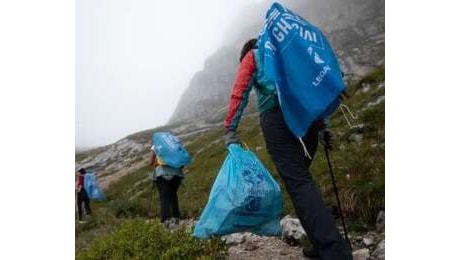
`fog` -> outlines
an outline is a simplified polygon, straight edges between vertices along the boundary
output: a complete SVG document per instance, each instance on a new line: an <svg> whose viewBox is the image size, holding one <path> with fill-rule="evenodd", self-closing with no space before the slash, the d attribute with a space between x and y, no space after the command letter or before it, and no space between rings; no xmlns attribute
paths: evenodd
<svg viewBox="0 0 460 260"><path fill-rule="evenodd" d="M131 133L165 124L173 112L182 93L187 87L192 76L203 67L205 59L222 45L228 44L226 34L234 29L229 26L249 6L262 1L250 0L220 0L166 1L140 0L135 1L115 0L77 0L76 5L76 147L94 147L112 143ZM263 19L264 14L260 13L257 18Z"/></svg>

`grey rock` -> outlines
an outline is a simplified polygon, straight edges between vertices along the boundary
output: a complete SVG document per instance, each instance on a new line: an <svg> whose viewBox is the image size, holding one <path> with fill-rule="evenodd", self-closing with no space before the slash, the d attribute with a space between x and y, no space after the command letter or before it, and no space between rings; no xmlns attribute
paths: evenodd
<svg viewBox="0 0 460 260"><path fill-rule="evenodd" d="M374 240L372 238L366 237L364 239L363 237L363 241L362 239L364 245L367 247L368 247L374 244Z"/></svg>
<svg viewBox="0 0 460 260"><path fill-rule="evenodd" d="M364 249L360 249L353 252L353 260L365 260L369 259L370 256L369 249L365 248Z"/></svg>
<svg viewBox="0 0 460 260"><path fill-rule="evenodd" d="M288 215L287 214L280 222L280 223L282 230L282 238L285 242L289 244L294 245L300 244L302 240L306 239L306 233L301 225L299 220L298 218L294 218Z"/></svg>
<svg viewBox="0 0 460 260"><path fill-rule="evenodd" d="M376 248L372 253L371 255L372 259L379 260L384 260L385 258L385 240L383 239L384 240L380 241Z"/></svg>
<svg viewBox="0 0 460 260"><path fill-rule="evenodd" d="M376 224L376 228L378 232L383 232L385 229L385 215L384 211L380 211L377 217Z"/></svg>
<svg viewBox="0 0 460 260"><path fill-rule="evenodd" d="M245 242L241 244L230 246L228 253L228 260L245 260L249 259L254 260L286 260L290 259L294 260L307 259L302 256L302 251L300 247L296 247L290 246L277 237L271 237L259 236L251 234L247 236Z"/></svg>
<svg viewBox="0 0 460 260"><path fill-rule="evenodd" d="M246 237L245 233L232 233L234 234L227 235L222 237L223 240L225 240L226 244L232 245L236 245L244 243L246 239Z"/></svg>
<svg viewBox="0 0 460 260"><path fill-rule="evenodd" d="M193 219L183 219L181 220L176 218L172 218L167 220L163 223L163 226L169 230L169 231L174 232L179 230L184 229L189 232L192 232L194 226L196 225L197 221Z"/></svg>
<svg viewBox="0 0 460 260"><path fill-rule="evenodd" d="M363 83L361 86L361 92L365 93L369 91L370 89L370 84L368 83Z"/></svg>
<svg viewBox="0 0 460 260"><path fill-rule="evenodd" d="M365 129L366 125L364 124L358 124L353 126L353 130L356 130L358 132L362 131L361 132Z"/></svg>
<svg viewBox="0 0 460 260"><path fill-rule="evenodd" d="M361 143L363 139L363 135L361 134L352 134L349 138L350 141L353 141L357 143Z"/></svg>
<svg viewBox="0 0 460 260"><path fill-rule="evenodd" d="M183 220L180 220L179 225L181 227L185 227L186 230L190 232L192 232L193 229L197 222L197 220L191 219L187 219Z"/></svg>
<svg viewBox="0 0 460 260"><path fill-rule="evenodd" d="M354 142L361 143L361 142L363 139L363 134L366 130L366 125L362 124L356 124L358 125L353 125L351 129L348 131L347 136L347 140L350 142Z"/></svg>

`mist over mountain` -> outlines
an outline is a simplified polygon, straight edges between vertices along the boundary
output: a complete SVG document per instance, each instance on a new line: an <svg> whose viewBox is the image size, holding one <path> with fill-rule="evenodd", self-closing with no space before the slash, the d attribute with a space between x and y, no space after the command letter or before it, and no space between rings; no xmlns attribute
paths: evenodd
<svg viewBox="0 0 460 260"><path fill-rule="evenodd" d="M342 70L351 78L363 76L378 66L384 64L385 26L385 0L319 0L302 1L286 0L288 1L278 1L320 28L329 40L335 50L341 64ZM241 47L249 38L256 38L263 24L265 14L272 1L265 1L258 4L251 5L241 12L227 32L227 40L225 45L208 58L203 69L195 74L188 87L182 96L173 114L169 120L169 124L181 122L186 122L199 119L205 119L211 122L217 122L225 116L227 104L238 64L239 54Z"/></svg>

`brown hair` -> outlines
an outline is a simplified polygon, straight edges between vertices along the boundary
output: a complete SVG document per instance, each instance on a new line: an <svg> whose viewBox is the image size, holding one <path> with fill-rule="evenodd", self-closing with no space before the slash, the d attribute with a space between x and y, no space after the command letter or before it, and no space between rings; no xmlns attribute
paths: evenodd
<svg viewBox="0 0 460 260"><path fill-rule="evenodd" d="M246 54L251 50L255 48L257 41L257 39L253 38L255 39L251 39L245 43L241 51L240 56L240 62L241 62Z"/></svg>

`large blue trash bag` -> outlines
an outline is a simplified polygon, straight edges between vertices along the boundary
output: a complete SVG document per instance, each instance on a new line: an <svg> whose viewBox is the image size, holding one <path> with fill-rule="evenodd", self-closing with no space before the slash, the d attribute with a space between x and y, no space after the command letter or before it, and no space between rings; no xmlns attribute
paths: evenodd
<svg viewBox="0 0 460 260"><path fill-rule="evenodd" d="M152 135L152 142L154 145L154 150L156 154L166 165L177 168L190 164L191 158L183 145L178 138L171 133L167 132L157 132Z"/></svg>
<svg viewBox="0 0 460 260"><path fill-rule="evenodd" d="M97 200L101 201L106 199L103 193L101 188L99 186L96 177L94 173L86 173L84 177L84 188L90 200Z"/></svg>
<svg viewBox="0 0 460 260"><path fill-rule="evenodd" d="M259 235L274 236L279 236L281 233L280 223L279 223L282 210L282 196L280 187L268 171L258 159L255 154L248 150L243 149L239 144L231 144L228 148L229 152L218 174L211 190L208 202L194 229L194 237L205 239L211 237L245 231L251 232Z"/></svg>
<svg viewBox="0 0 460 260"><path fill-rule="evenodd" d="M340 103L339 96L347 88L343 81L340 66L333 49L324 35L320 30L301 17L278 3L273 3L266 15L264 26L259 35L255 52L257 67L257 80L260 85L272 91L276 90L282 112L287 125L293 134L298 137L303 137L307 132L313 122L327 117L336 110Z"/></svg>

